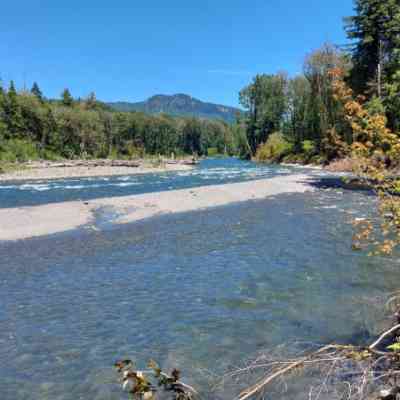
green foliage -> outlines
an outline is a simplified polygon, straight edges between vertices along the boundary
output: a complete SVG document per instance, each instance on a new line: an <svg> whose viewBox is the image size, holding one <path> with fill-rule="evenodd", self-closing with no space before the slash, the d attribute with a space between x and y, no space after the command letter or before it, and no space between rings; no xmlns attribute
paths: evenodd
<svg viewBox="0 0 400 400"><path fill-rule="evenodd" d="M384 103L386 114L388 119L388 123L390 128L395 131L400 131L400 95L399 97L400 89L400 66L399 69L391 74L390 79L385 85L385 96L382 102Z"/></svg>
<svg viewBox="0 0 400 400"><path fill-rule="evenodd" d="M278 162L282 160L284 156L291 152L293 145L286 140L284 136L279 131L270 135L266 143L259 146L255 157L257 161L264 162Z"/></svg>
<svg viewBox="0 0 400 400"><path fill-rule="evenodd" d="M353 42L351 53L353 65L350 76L351 87L356 94L366 95L370 98L375 96L381 100L385 107L388 120L388 127L392 130L398 130L400 126L400 102L399 98L400 86L400 3L395 0L356 0L356 15L346 18L346 27L348 36Z"/></svg>
<svg viewBox="0 0 400 400"><path fill-rule="evenodd" d="M384 115L386 111L383 103L381 99L374 95L365 105L366 108L368 112L372 115Z"/></svg>
<svg viewBox="0 0 400 400"><path fill-rule="evenodd" d="M328 44L326 44L319 49L307 56L304 65L304 74L291 79L289 79L282 73L275 75L257 75L251 84L243 89L240 93L240 102L248 112L244 121L247 140L253 156L261 144L266 143L269 137L273 132L280 131L293 143L292 152L303 155L305 159L313 157L317 152L324 158L329 158L324 152L323 144L329 135L330 130L334 127L342 140L347 141L352 139L343 117L343 112L341 104L335 100L332 90L332 78L330 74L331 69L336 68L348 69L348 60L337 48ZM313 150L305 152L302 146L304 141L311 141L315 144ZM261 148L259 156L270 158L268 146Z"/></svg>
<svg viewBox="0 0 400 400"><path fill-rule="evenodd" d="M399 353L400 351L400 343L396 342L398 343L395 343L391 345L387 346L387 349L391 350L397 353Z"/></svg>
<svg viewBox="0 0 400 400"><path fill-rule="evenodd" d="M311 85L305 76L298 76L288 81L287 96L288 97L287 104L287 118L284 124L284 131L286 135L292 138L295 146L295 150L299 150L302 142L305 138L309 137L310 127L310 111Z"/></svg>
<svg viewBox="0 0 400 400"><path fill-rule="evenodd" d="M218 149L219 148L214 147L211 147L207 149L207 155L210 157L215 157L221 154L219 152Z"/></svg>
<svg viewBox="0 0 400 400"><path fill-rule="evenodd" d="M318 151L321 151L321 144L328 135L332 127L336 127L337 132L343 140L350 140L350 134L346 128L344 121L342 107L340 103L334 98L332 87L333 80L330 72L335 69L347 71L349 67L348 62L345 55L339 51L336 47L330 44L324 44L321 48L311 53L305 60L304 71L305 76L309 83L310 87L307 114L307 134L303 139L309 139L314 141Z"/></svg>
<svg viewBox="0 0 400 400"><path fill-rule="evenodd" d="M302 143L302 150L305 154L306 156L310 157L316 154L316 146L314 141L310 140L304 140Z"/></svg>
<svg viewBox="0 0 400 400"><path fill-rule="evenodd" d="M287 85L287 78L285 74L279 74L275 75L256 75L251 84L246 87L241 91L239 96L241 105L248 111L246 123L246 131L248 143L250 146L252 154L255 154L257 148L260 144L265 142L270 134L281 129L287 105L286 89Z"/></svg>
<svg viewBox="0 0 400 400"><path fill-rule="evenodd" d="M355 0L355 6L356 15L346 18L346 28L349 39L353 40L354 44L352 51L352 59L354 66L351 71L350 82L357 95L366 93L380 97L383 95L383 86L385 82L390 82L392 73L399 69L400 53L399 55L400 45L399 35L400 31L400 5L398 1L394 0Z"/></svg>
<svg viewBox="0 0 400 400"><path fill-rule="evenodd" d="M31 92L40 102L43 102L43 95L37 83L35 81L32 87Z"/></svg>
<svg viewBox="0 0 400 400"><path fill-rule="evenodd" d="M43 159L51 161L59 161L63 159L59 154L52 150L48 148L44 148L40 153L40 158Z"/></svg>
<svg viewBox="0 0 400 400"><path fill-rule="evenodd" d="M7 162L23 162L31 160L35 160L39 158L39 154L37 148L35 144L27 140L21 139L9 139L11 140L0 141L0 161Z"/></svg>
<svg viewBox="0 0 400 400"><path fill-rule="evenodd" d="M23 118L22 118L20 106L18 102L18 96L13 81L11 81L10 86L3 105L3 112L4 122L7 127L6 133L6 137L10 138L23 135L25 128Z"/></svg>
<svg viewBox="0 0 400 400"><path fill-rule="evenodd" d="M131 360L122 360L116 362L114 366L119 374L123 389L133 395L137 398L145 400L154 400L158 398L168 398L172 400L191 400L199 394L191 387L180 381L180 371L174 368L170 374L165 373L155 361L151 360L148 364L149 371L144 372L136 369Z"/></svg>
<svg viewBox="0 0 400 400"><path fill-rule="evenodd" d="M73 105L74 101L72 96L68 88L65 88L61 94L62 104L67 107L71 107Z"/></svg>
<svg viewBox="0 0 400 400"><path fill-rule="evenodd" d="M85 100L74 101L68 89L64 90L61 101L46 101L38 85L34 83L31 92L17 92L12 81L8 91L0 90L0 140L13 142L16 138L36 145L38 156L45 158L56 159L60 157L67 158L104 158L109 157L131 159L160 154L166 155L207 154L209 148L214 149L220 154L237 154L237 140L235 130L223 121L173 117L163 114L152 116L137 112L113 112L105 105L97 100L95 94L91 93ZM2 148L3 157L16 160L26 157L15 156L15 151Z"/></svg>
<svg viewBox="0 0 400 400"><path fill-rule="evenodd" d="M182 131L182 136L183 148L185 153L192 154L202 154L201 131L201 126L200 121L193 118L191 118L184 121L184 125Z"/></svg>

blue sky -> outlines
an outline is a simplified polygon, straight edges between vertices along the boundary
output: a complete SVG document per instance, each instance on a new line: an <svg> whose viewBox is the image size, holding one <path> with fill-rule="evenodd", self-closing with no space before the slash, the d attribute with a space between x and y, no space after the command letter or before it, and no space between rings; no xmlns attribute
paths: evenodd
<svg viewBox="0 0 400 400"><path fill-rule="evenodd" d="M238 102L238 91L249 82L256 73L273 73L284 69L293 75L301 71L305 55L326 41L341 44L346 43L342 18L353 13L352 0L187 0L116 0L112 1L96 0L15 0L2 2L1 11L0 38L0 76L4 82L14 79L18 87L37 81L47 97L58 97L64 87L69 87L73 95L83 97L93 90L101 100L141 101L155 94L186 93L203 100L236 106Z"/></svg>

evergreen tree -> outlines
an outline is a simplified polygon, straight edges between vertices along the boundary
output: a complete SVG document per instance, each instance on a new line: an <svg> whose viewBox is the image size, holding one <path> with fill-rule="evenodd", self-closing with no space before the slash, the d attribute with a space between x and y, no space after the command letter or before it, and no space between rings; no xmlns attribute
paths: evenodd
<svg viewBox="0 0 400 400"><path fill-rule="evenodd" d="M200 121L195 118L190 118L185 121L182 132L183 134L183 147L184 151L188 154L194 154L201 155L203 154L203 150L201 145L202 129Z"/></svg>
<svg viewBox="0 0 400 400"><path fill-rule="evenodd" d="M3 87L1 79L0 80L0 99L4 99L5 95L5 91Z"/></svg>
<svg viewBox="0 0 400 400"><path fill-rule="evenodd" d="M96 96L94 92L91 92L86 100L86 108L89 109L95 109L97 104L97 101Z"/></svg>
<svg viewBox="0 0 400 400"><path fill-rule="evenodd" d="M32 87L31 92L42 104L43 102L43 95L37 83L35 82L34 82Z"/></svg>
<svg viewBox="0 0 400 400"><path fill-rule="evenodd" d="M1 79L0 81L0 120L4 111L4 107L6 98L6 93L2 85Z"/></svg>
<svg viewBox="0 0 400 400"><path fill-rule="evenodd" d="M19 136L23 134L23 129L24 125L22 116L20 106L18 102L18 96L16 91L15 86L13 81L11 81L5 102L5 120L8 132L12 136Z"/></svg>
<svg viewBox="0 0 400 400"><path fill-rule="evenodd" d="M68 88L67 88L65 89L64 89L61 95L62 100L62 104L65 106L70 107L72 106L74 101L72 96Z"/></svg>
<svg viewBox="0 0 400 400"><path fill-rule="evenodd" d="M2 85L1 79L0 81L0 139L6 136L6 132L5 115L5 108L6 94Z"/></svg>
<svg viewBox="0 0 400 400"><path fill-rule="evenodd" d="M14 152L15 159L24 160L39 156L48 157L59 155L66 157L89 156L93 157L122 156L137 157L147 153L152 154L191 153L206 154L209 147L217 148L220 152L232 150L232 131L228 125L214 121L205 121L194 118L189 119L164 115L153 116L138 112L133 113L108 111L107 107L96 100L94 93L79 105L66 88L62 95L62 101L58 102L47 101L41 94L37 83L32 88L31 93L22 92L18 94L12 81L7 91L0 90L0 132L1 144L20 139L10 144L12 149L8 157ZM2 156L4 147L0 147L0 160Z"/></svg>
<svg viewBox="0 0 400 400"><path fill-rule="evenodd" d="M400 33L400 4L398 0L355 0L355 7L356 15L351 17L346 18L346 29L348 37L355 41L352 51L352 58L354 65L351 75L351 83L356 92L361 93L365 93L369 92L372 95L376 95L381 98L384 94L384 82L390 81L390 77L395 71L399 69Z"/></svg>

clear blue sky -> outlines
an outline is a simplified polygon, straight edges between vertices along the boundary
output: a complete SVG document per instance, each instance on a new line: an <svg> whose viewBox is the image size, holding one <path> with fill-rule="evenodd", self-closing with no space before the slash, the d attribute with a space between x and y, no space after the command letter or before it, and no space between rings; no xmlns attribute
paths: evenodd
<svg viewBox="0 0 400 400"><path fill-rule="evenodd" d="M353 13L353 0L146 0L68 0L13 0L3 2L1 9L0 38L0 77L6 82L14 78L18 87L37 81L47 97L58 97L64 87L69 87L74 96L85 96L91 91L95 91L99 99L113 101L118 100L139 101L156 94L186 93L204 100L230 105L238 105L238 92L257 73L273 73L283 69L294 75L301 71L305 54L318 47L326 40L340 45L346 42L342 18Z"/></svg>

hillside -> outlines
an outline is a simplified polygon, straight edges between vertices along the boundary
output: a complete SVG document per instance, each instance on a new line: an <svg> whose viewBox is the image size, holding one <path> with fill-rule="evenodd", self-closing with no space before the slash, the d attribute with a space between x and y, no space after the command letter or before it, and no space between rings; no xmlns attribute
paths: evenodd
<svg viewBox="0 0 400 400"><path fill-rule="evenodd" d="M143 102L132 103L126 102L112 102L107 104L116 110L121 111L141 111L150 114L166 113L167 114L182 116L192 116L213 119L222 119L228 122L234 122L236 114L241 111L237 108L205 102L184 94L177 94L175 95L156 95Z"/></svg>

